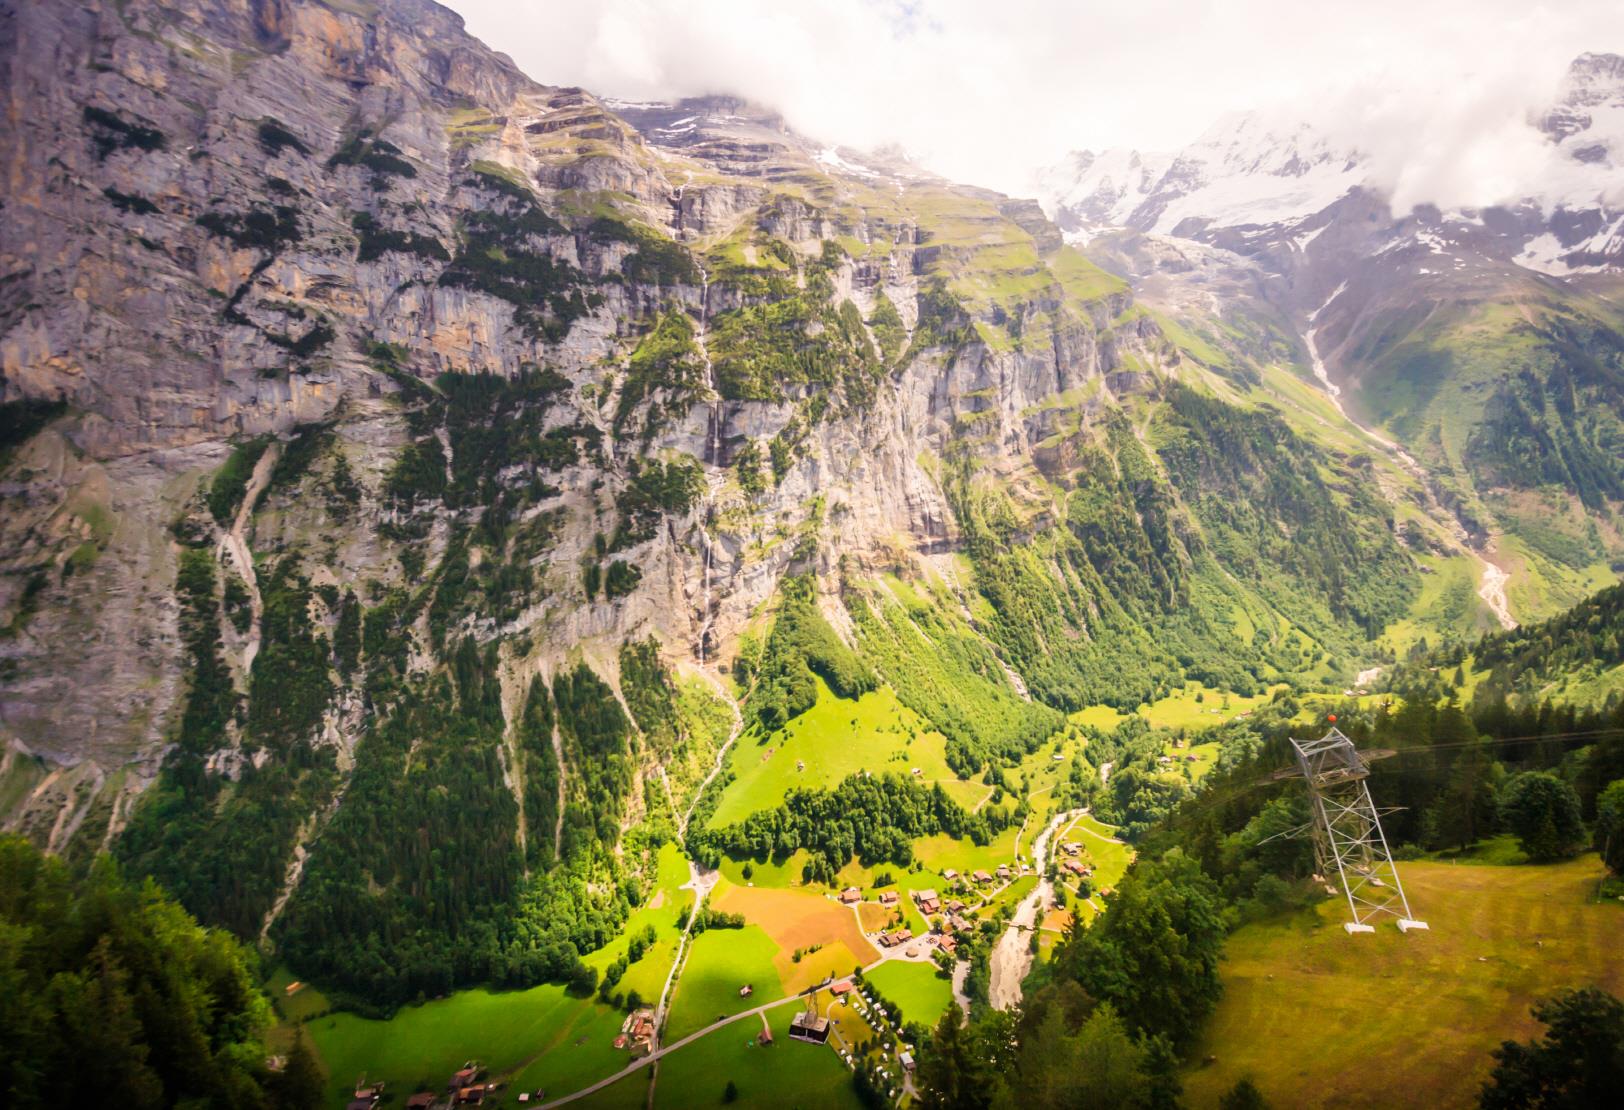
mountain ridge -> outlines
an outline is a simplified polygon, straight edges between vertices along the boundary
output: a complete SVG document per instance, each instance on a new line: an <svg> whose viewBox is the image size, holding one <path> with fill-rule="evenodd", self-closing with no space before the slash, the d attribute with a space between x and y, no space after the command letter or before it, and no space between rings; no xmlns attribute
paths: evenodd
<svg viewBox="0 0 1624 1110"><path fill-rule="evenodd" d="M1083 709L1132 710L1195 681L1253 697L1280 683L1338 687L1406 643L1372 641L1413 622L1458 635L1491 618L1457 589L1418 618L1428 573L1452 573L1448 531L1422 485L1242 343L1208 341L1086 257L1033 202L940 180L895 153L833 150L730 98L635 106L529 80L432 3L304 0L174 4L130 0L75 12L20 2L5 88L18 127L5 148L41 185L9 194L0 251L16 261L0 316L7 426L0 578L4 825L76 860L104 850L161 881L193 914L266 944L364 1009L463 986L581 980L656 878L660 843L704 833L742 729L765 741L826 695L853 701L882 686L940 738L952 787L987 790Z"/></svg>

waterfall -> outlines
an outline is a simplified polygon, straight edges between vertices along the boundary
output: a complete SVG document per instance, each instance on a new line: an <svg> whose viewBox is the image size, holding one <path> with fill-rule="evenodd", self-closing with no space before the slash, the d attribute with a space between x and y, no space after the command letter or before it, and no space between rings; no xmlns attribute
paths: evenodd
<svg viewBox="0 0 1624 1110"><path fill-rule="evenodd" d="M722 400L716 387L714 368L708 353L707 336L709 309L709 289L708 270L695 260L701 276L702 294L696 342L704 368L706 389L710 399L704 463L709 467L719 468L723 465L721 441L723 421L725 417ZM700 666L706 665L713 618L711 580L714 558L714 540L709 531L714 517L715 490L718 479L707 473L706 492L702 504L699 525L699 533L702 552L702 605L697 651Z"/></svg>

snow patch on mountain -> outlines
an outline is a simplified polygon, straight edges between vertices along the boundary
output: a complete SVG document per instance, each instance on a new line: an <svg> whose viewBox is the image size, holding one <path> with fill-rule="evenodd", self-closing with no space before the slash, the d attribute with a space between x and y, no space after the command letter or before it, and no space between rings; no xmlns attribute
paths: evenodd
<svg viewBox="0 0 1624 1110"><path fill-rule="evenodd" d="M1339 128L1249 112L1223 118L1196 141L1174 154L1131 151L1074 152L1040 175L1036 183L1044 207L1074 242L1085 242L1107 226L1212 242L1290 243L1300 256L1336 219L1332 207L1359 189L1378 199L1395 195L1383 185L1394 173L1338 136ZM1386 252L1417 244L1433 255L1461 249L1449 232L1485 227L1484 210L1512 217L1494 221L1495 258L1557 277L1624 267L1624 55L1585 54L1574 61L1544 114L1527 120L1528 155L1507 187L1504 201L1490 209L1439 209L1426 206L1393 214L1397 238L1385 244Z"/></svg>

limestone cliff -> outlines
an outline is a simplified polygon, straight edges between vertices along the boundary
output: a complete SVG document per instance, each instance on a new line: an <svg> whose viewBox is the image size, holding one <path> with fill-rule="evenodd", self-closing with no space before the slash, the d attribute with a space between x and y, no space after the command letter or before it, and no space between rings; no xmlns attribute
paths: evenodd
<svg viewBox="0 0 1624 1110"><path fill-rule="evenodd" d="M1043 399L1111 376L1129 349L1152 367L1163 345L1147 320L1106 332L1128 305L1123 289L1067 250L1034 205L947 184L905 165L852 162L789 133L771 115L731 102L623 107L535 82L463 32L458 17L430 2L133 3L80 6L8 2L6 182L0 341L5 401L27 433L7 449L0 555L9 816L60 849L78 833L103 843L172 743L187 669L174 583L187 542L215 552L223 593L248 593L248 622L220 628L236 687L248 692L261 619L255 563L296 551L314 587L355 587L367 603L433 573L453 547L474 564L522 563L529 581L503 613L458 613L459 630L512 642L505 666L545 674L582 651L609 672L620 643L653 634L671 656L716 665L785 570L802 563L827 578L841 559L879 565L952 550L956 529L933 462L953 439L1012 473L1047 430ZM534 375L561 376L557 395L525 417L576 461L508 460L463 505L402 501L399 456L417 443L454 447L447 429L416 426L410 384L448 375ZM698 467L698 486L604 549L639 465L648 458ZM518 491L514 512L535 534L500 551L462 538L496 485ZM638 353L664 312L683 315L691 378L662 365L641 379ZM367 718L352 695L333 698L319 733L348 756ZM588 596L582 567L621 560L641 575L620 597ZM765 376L747 377L756 329L800 329ZM781 318L740 309L793 301ZM435 450L455 485L458 459ZM279 467L298 443L303 468ZM416 634L430 663L426 615Z"/></svg>

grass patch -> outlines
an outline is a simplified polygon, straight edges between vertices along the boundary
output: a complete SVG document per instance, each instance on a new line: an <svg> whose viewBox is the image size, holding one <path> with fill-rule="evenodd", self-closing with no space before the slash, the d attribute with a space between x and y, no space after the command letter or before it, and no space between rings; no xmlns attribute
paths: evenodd
<svg viewBox="0 0 1624 1110"><path fill-rule="evenodd" d="M792 719L784 728L763 737L757 734L741 738L729 757L735 778L725 791L709 824L716 829L735 824L753 813L779 805L792 788L828 788L861 771L907 773L917 767L924 782L959 783L945 762L945 739L916 714L901 704L890 687L882 687L853 700L838 697L818 676L816 701L811 709Z"/></svg>
<svg viewBox="0 0 1624 1110"><path fill-rule="evenodd" d="M978 869L994 872L999 864L1014 865L1016 838L1019 832L1018 827L1011 827L1002 832L985 846L979 846L967 841L956 840L944 834L940 834L916 840L913 846L916 857L926 869L939 874L945 869L956 869L962 877Z"/></svg>
<svg viewBox="0 0 1624 1110"><path fill-rule="evenodd" d="M785 993L775 963L779 948L765 930L753 924L740 929L711 929L695 937L672 999L664 1040L670 1044L716 1021L721 1016L735 1014L783 997ZM747 983L754 988L751 997L739 997L739 989Z"/></svg>
<svg viewBox="0 0 1624 1110"><path fill-rule="evenodd" d="M951 982L939 976L933 964L891 960L879 966L865 976L885 997L901 1008L904 1022L933 1026L952 1003Z"/></svg>
<svg viewBox="0 0 1624 1110"><path fill-rule="evenodd" d="M409 1092L425 1086L441 1091L450 1075L468 1059L477 1059L495 1075L508 1077L525 1089L572 1090L601 1078L626 1064L625 1054L611 1047L624 1016L618 1011L591 1000L569 996L560 985L546 985L520 992L465 991L443 999L403 1009L387 1021L369 1020L345 1012L313 1020L306 1026L326 1067L335 1104L344 1104L358 1075L387 1083L396 1090Z"/></svg>
<svg viewBox="0 0 1624 1110"><path fill-rule="evenodd" d="M813 970L846 974L856 965L867 965L879 955L864 935L852 910L819 894L801 890L738 887L725 883L719 884L712 896L713 907L724 912L743 914L747 921L763 928L779 948L774 961L785 989L793 990L820 980ZM837 945L845 950L844 963L829 968L825 959L810 963L805 955L799 965L792 960L795 950L807 950L817 944L833 950Z"/></svg>
<svg viewBox="0 0 1624 1110"><path fill-rule="evenodd" d="M1249 1075L1267 1099L1278 1105L1302 1106L1408 1104L1435 1107L1475 1107L1479 1087L1493 1066L1490 1051L1506 1038L1525 1040L1540 1030L1528 1012L1533 1002L1560 989L1593 984L1616 993L1624 992L1624 906L1586 904L1603 868L1594 855L1551 866L1496 867L1413 861L1399 865L1410 903L1432 931L1405 935L1385 924L1373 936L1349 937L1341 929L1346 907L1333 898L1288 919L1247 926L1230 937L1222 966L1224 996L1189 1060L1216 1059L1182 1076L1190 1105L1210 1105L1240 1078Z"/></svg>
<svg viewBox="0 0 1624 1110"><path fill-rule="evenodd" d="M1057 845L1069 840L1082 844L1083 850L1080 859L1094 866L1094 874L1090 881L1097 898L1100 890L1114 887L1119 884L1135 854L1128 845L1112 841L1118 830L1085 813L1070 825L1056 841Z"/></svg>
<svg viewBox="0 0 1624 1110"><path fill-rule="evenodd" d="M661 1060L653 1105L674 1110L722 1104L723 1091L729 1081L734 1082L739 1096L732 1105L740 1108L801 1106L856 1110L859 1105L847 1071L831 1047L799 1043L789 1038L789 1023L798 1007L786 1004L766 1013L776 1043L765 1048L755 1043L762 1026L759 1020L742 1021L716 1031ZM635 1075L627 1081L646 1094L646 1085Z"/></svg>
<svg viewBox="0 0 1624 1110"><path fill-rule="evenodd" d="M1526 864L1529 858L1521 849L1515 836L1508 834L1481 840L1466 849L1448 849L1430 853L1425 857L1430 860L1455 863L1467 863L1494 866L1513 866Z"/></svg>
<svg viewBox="0 0 1624 1110"><path fill-rule="evenodd" d="M656 931L656 939L639 960L630 966L614 988L615 993L628 997L633 990L646 1005L657 1000L676 954L681 932L678 922L683 914L693 903L693 892L679 889L689 878L686 858L673 842L661 844L657 857L657 871L654 888L641 906L633 912L617 937L607 945L583 958L584 963L602 972L626 952L631 937L652 925Z"/></svg>
<svg viewBox="0 0 1624 1110"><path fill-rule="evenodd" d="M1074 723L1096 728L1105 732L1114 731L1127 717L1112 706L1096 705L1072 713L1069 719Z"/></svg>

